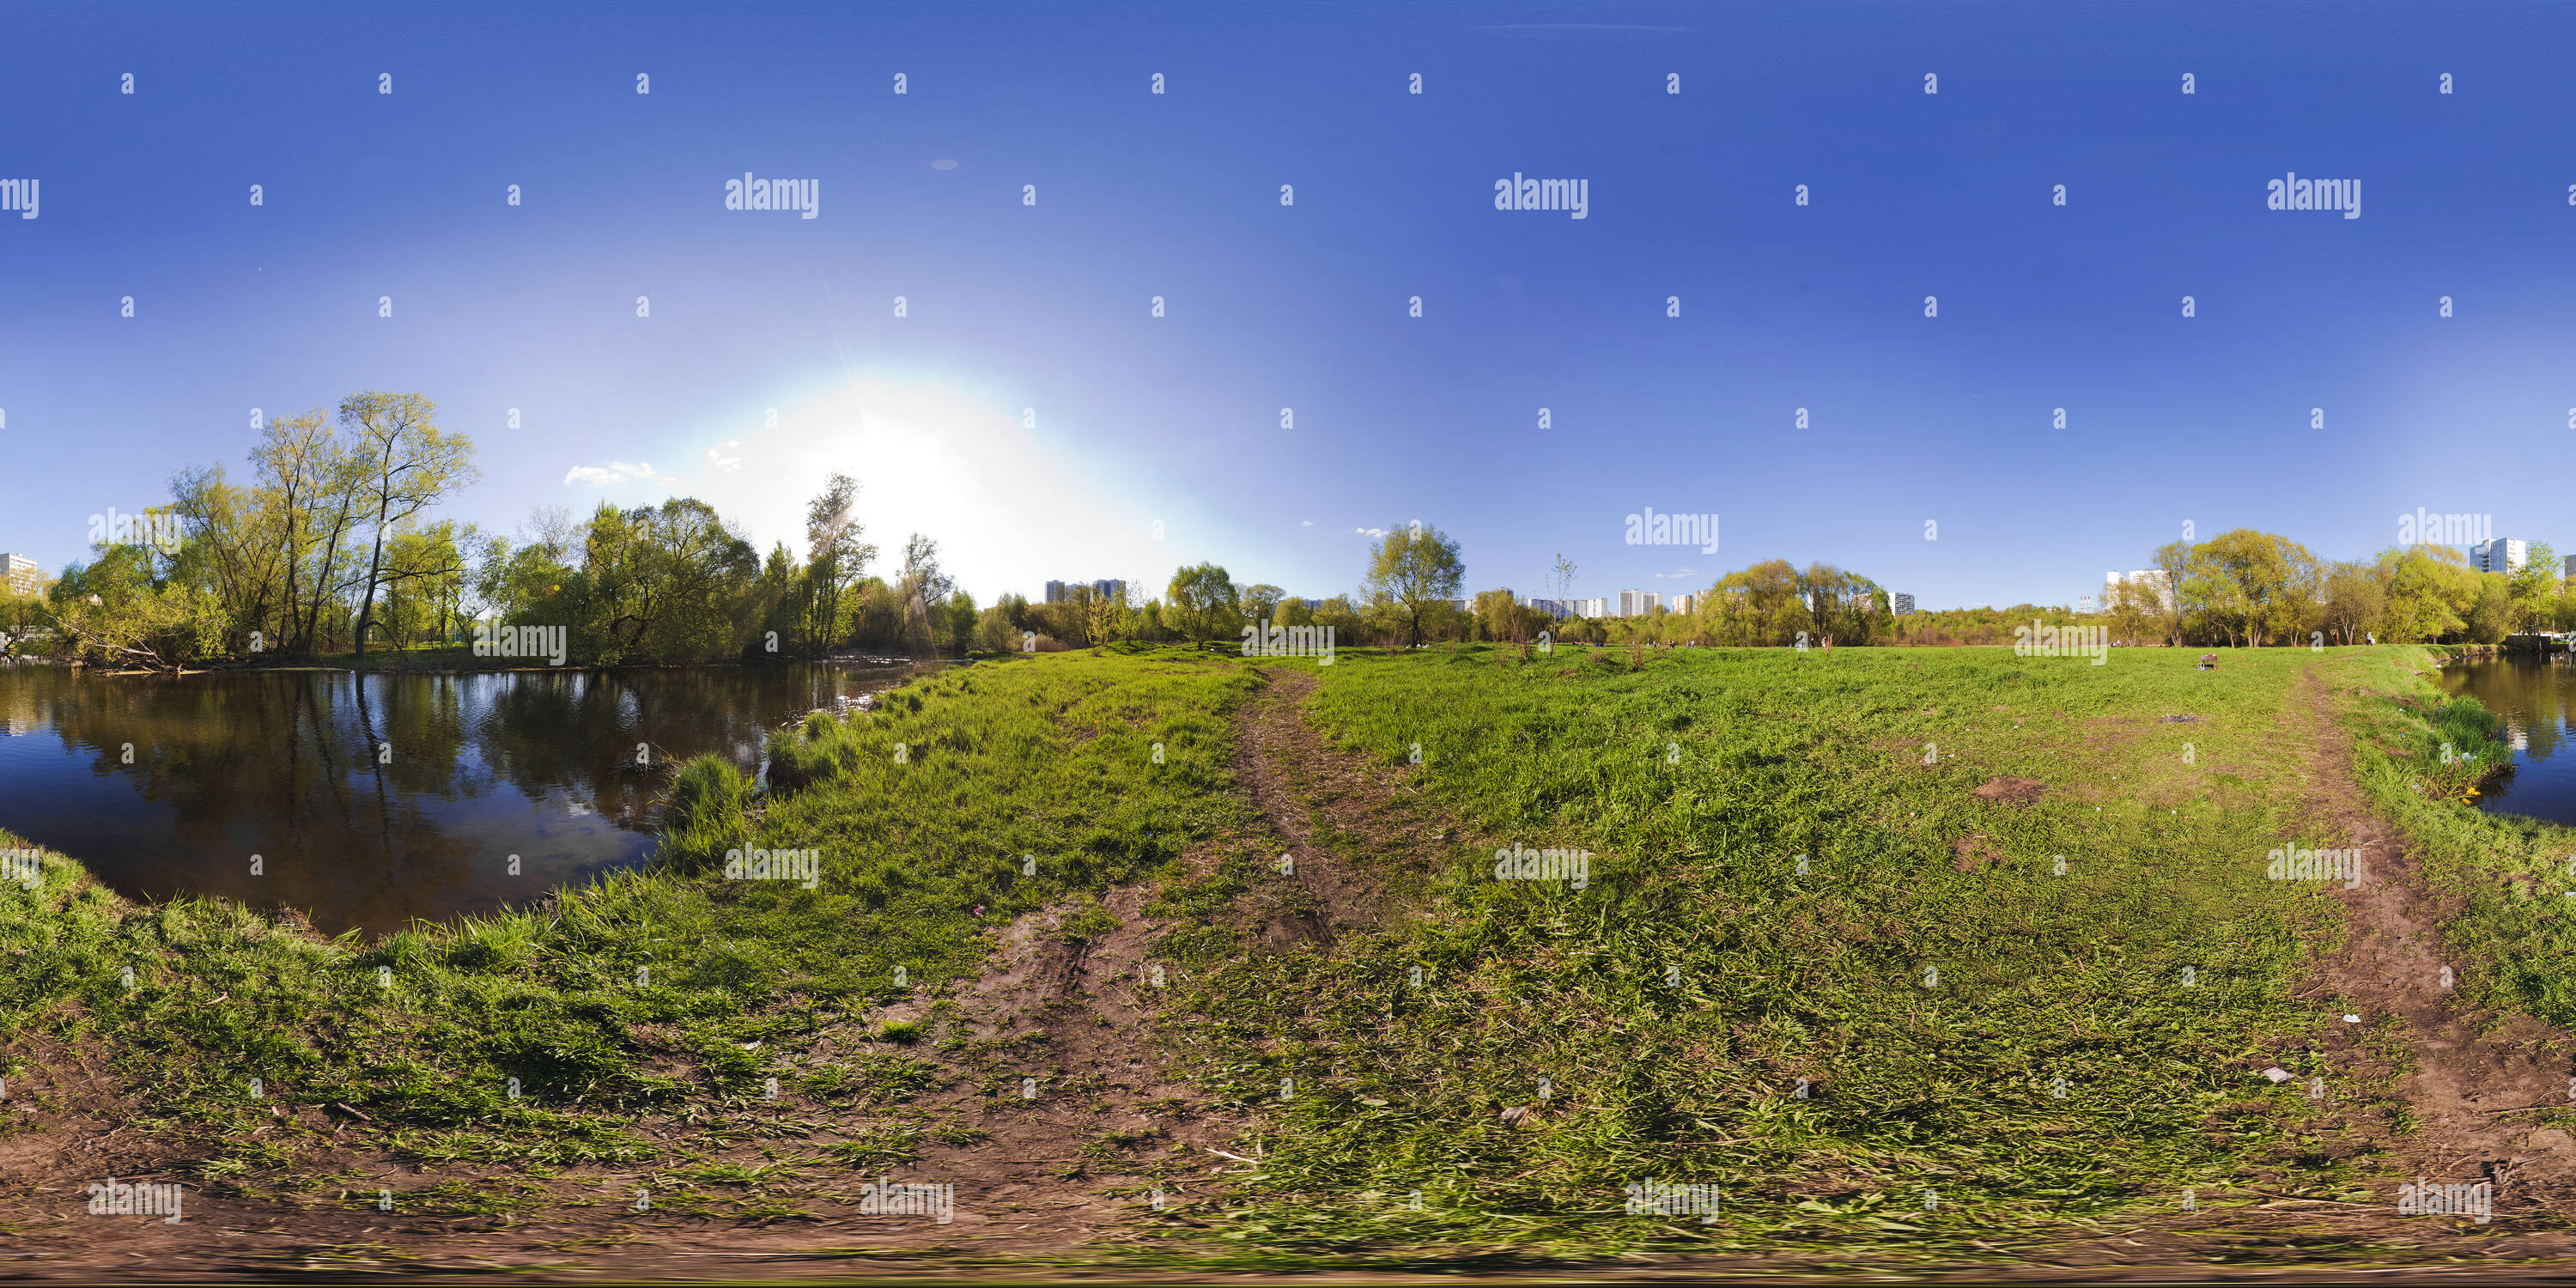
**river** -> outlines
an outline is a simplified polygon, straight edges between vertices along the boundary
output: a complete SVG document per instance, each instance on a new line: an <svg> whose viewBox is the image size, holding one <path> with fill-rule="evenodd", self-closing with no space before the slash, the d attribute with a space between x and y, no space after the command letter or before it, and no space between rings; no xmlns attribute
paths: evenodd
<svg viewBox="0 0 2576 1288"><path fill-rule="evenodd" d="M2445 691L2475 697L2502 719L2515 770L2494 782L2478 797L2478 808L2491 812L2521 815L2576 826L2576 747L2571 747L2571 714L2576 714L2576 665L2510 658L2457 661L2442 670Z"/></svg>
<svg viewBox="0 0 2576 1288"><path fill-rule="evenodd" d="M412 922L490 912L652 856L652 817L670 762L713 751L756 770L765 732L814 708L848 707L905 676L905 663L831 663L636 671L530 671L453 674L260 671L165 677L110 677L57 666L0 666L0 828L71 856L119 893L150 901L188 893L302 911L320 931L383 934Z"/></svg>

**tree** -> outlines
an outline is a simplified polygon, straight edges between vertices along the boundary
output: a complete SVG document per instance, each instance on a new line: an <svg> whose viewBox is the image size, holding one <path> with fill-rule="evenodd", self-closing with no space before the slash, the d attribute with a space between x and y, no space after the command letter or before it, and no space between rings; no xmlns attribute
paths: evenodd
<svg viewBox="0 0 2576 1288"><path fill-rule="evenodd" d="M1558 552L1552 565L1550 583L1554 598L1561 606L1568 599L1577 571L1576 565L1564 554Z"/></svg>
<svg viewBox="0 0 2576 1288"><path fill-rule="evenodd" d="M1177 570L1166 590L1168 610L1178 617L1173 624L1192 640L1216 639L1218 632L1238 630L1242 614L1234 585L1223 567L1205 561L1198 565Z"/></svg>
<svg viewBox="0 0 2576 1288"><path fill-rule="evenodd" d="M2467 642L2479 644L2497 644L2514 630L2515 610L2508 578L2498 573L2476 573L2475 592L2463 617L2462 632Z"/></svg>
<svg viewBox="0 0 2576 1288"><path fill-rule="evenodd" d="M251 453L265 505L275 512L285 574L281 607L280 647L310 654L322 603L336 590L339 541L354 516L350 497L358 481L347 454L322 412L315 410L302 415L276 418L269 423L263 443Z"/></svg>
<svg viewBox="0 0 2576 1288"><path fill-rule="evenodd" d="M1239 588L1240 611L1245 618L1255 624L1276 620L1285 592L1279 587L1267 584L1257 584Z"/></svg>
<svg viewBox="0 0 2576 1288"><path fill-rule="evenodd" d="M1016 651L1020 645L1020 629L1014 622L1007 604L997 602L994 606L984 609L975 620L972 645L977 652L1003 652Z"/></svg>
<svg viewBox="0 0 2576 1288"><path fill-rule="evenodd" d="M480 532L470 523L460 531L453 521L443 520L427 527L399 530L384 546L380 580L386 594L387 615L395 617L393 632L398 645L423 636L448 639L461 615L469 579L465 550L475 548Z"/></svg>
<svg viewBox="0 0 2576 1288"><path fill-rule="evenodd" d="M581 576L565 587L570 608L578 612L580 631L600 661L697 662L739 655L753 622L747 610L761 568L757 553L733 526L695 498L675 498L660 505L622 512L603 502L590 523Z"/></svg>
<svg viewBox="0 0 2576 1288"><path fill-rule="evenodd" d="M2387 591L2377 568L2355 562L2339 561L2326 566L2324 578L2324 628L2347 645L2358 643L2379 623L2386 609Z"/></svg>
<svg viewBox="0 0 2576 1288"><path fill-rule="evenodd" d="M1094 644L1106 643L1129 635L1134 628L1128 597L1129 589L1121 582L1108 592L1089 594L1085 607L1084 634Z"/></svg>
<svg viewBox="0 0 2576 1288"><path fill-rule="evenodd" d="M1512 591L1504 588L1479 593L1473 597L1472 608L1476 629L1488 639L1497 642L1514 642L1527 638L1521 619L1522 611Z"/></svg>
<svg viewBox="0 0 2576 1288"><path fill-rule="evenodd" d="M226 625L220 606L211 592L154 577L153 557L146 548L133 544L96 544L93 562L68 566L51 589L50 617L72 646L86 656L110 664L168 670L222 649Z"/></svg>
<svg viewBox="0 0 2576 1288"><path fill-rule="evenodd" d="M1732 645L1786 645L1792 643L1797 632L1812 622L1812 615L1800 593L1800 576L1786 559L1771 559L1723 577L1708 590L1710 628L1718 643Z"/></svg>
<svg viewBox="0 0 2576 1288"><path fill-rule="evenodd" d="M262 505L255 491L230 485L220 465L201 469L182 469L171 477L172 511L180 519L188 549L203 561L204 578L230 616L236 637L246 641L252 632L268 633L268 616L283 569L281 563L282 544L273 510Z"/></svg>
<svg viewBox="0 0 2576 1288"><path fill-rule="evenodd" d="M1363 589L1386 608L1406 632L1408 645L1421 643L1425 613L1435 605L1458 598L1464 571L1457 542L1428 526L1408 526L1389 530L1371 559Z"/></svg>
<svg viewBox="0 0 2576 1288"><path fill-rule="evenodd" d="M939 611L945 646L950 652L960 655L967 653L974 645L979 613L973 597L961 589L953 591Z"/></svg>
<svg viewBox="0 0 2576 1288"><path fill-rule="evenodd" d="M2114 637L2133 645L2151 631L2163 637L2168 621L2164 599L2152 584L2142 579L2130 578L2117 583L2104 607Z"/></svg>
<svg viewBox="0 0 2576 1288"><path fill-rule="evenodd" d="M339 410L341 422L353 436L348 448L353 497L370 516L373 541L355 633L355 652L362 657L383 571L387 536L453 489L476 478L470 438L441 431L434 422L435 404L420 395L369 391L344 398Z"/></svg>
<svg viewBox="0 0 2576 1288"><path fill-rule="evenodd" d="M2381 579L2386 588L2383 622L2391 642L2433 642L2465 628L2469 612L2479 599L2478 574L2455 547L2419 545L2380 554Z"/></svg>
<svg viewBox="0 0 2576 1288"><path fill-rule="evenodd" d="M897 593L904 616L903 634L908 647L917 653L927 650L935 654L939 642L932 621L931 606L944 602L954 589L954 584L940 569L936 542L921 533L912 533L905 545L903 570Z"/></svg>
<svg viewBox="0 0 2576 1288"><path fill-rule="evenodd" d="M808 583L807 644L817 654L828 652L839 619L844 592L864 575L867 564L878 554L876 547L863 541L864 526L855 519L854 508L860 485L846 474L835 473L828 478L825 489L810 501L807 509Z"/></svg>
<svg viewBox="0 0 2576 1288"><path fill-rule="evenodd" d="M2194 591L2232 642L2240 636L2250 646L2261 647L2267 640L2295 634L2315 608L2319 582L2316 560L2303 546L2285 538L2246 527L2228 531L2193 548L2189 565Z"/></svg>
<svg viewBox="0 0 2576 1288"><path fill-rule="evenodd" d="M2192 543L2185 538L2158 547L2151 558L2151 566L2163 574L2161 594L2163 612L2168 622L2169 642L2175 646L2183 645L2186 626L2186 588L2192 569Z"/></svg>
<svg viewBox="0 0 2576 1288"><path fill-rule="evenodd" d="M2553 549L2545 542L2535 542L2528 548L2528 561L2509 576L2514 630L2544 630L2549 628L2556 615L2562 582L2560 561Z"/></svg>

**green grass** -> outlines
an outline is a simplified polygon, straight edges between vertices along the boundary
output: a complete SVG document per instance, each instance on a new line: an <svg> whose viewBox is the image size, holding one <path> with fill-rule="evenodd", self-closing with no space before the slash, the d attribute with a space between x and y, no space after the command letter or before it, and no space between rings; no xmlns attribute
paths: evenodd
<svg viewBox="0 0 2576 1288"><path fill-rule="evenodd" d="M2465 795L2510 758L2496 717L2473 698L2444 694L2432 677L2415 674L2431 665L2424 650L2355 660L2337 669L2337 683L2355 696L2347 722L2354 739L2356 772L2373 810L2399 827L2415 848L2429 882L2463 902L2444 929L2445 961L2456 969L2456 987L2464 999L2500 1010L2527 1014L2563 1027L2576 1027L2576 973L2566 965L2576 952L2576 897L2576 829L2519 816L2483 813Z"/></svg>
<svg viewBox="0 0 2576 1288"><path fill-rule="evenodd" d="M940 1089L1015 1104L1023 1071L1044 1070L1050 1094L1089 1085L1053 1053L872 1014L974 977L1012 916L1065 903L1056 935L1088 940L1120 929L1098 897L1123 884L1155 887L1161 959L1179 967L1164 1030L1218 1110L1255 1124L1233 1150L1261 1161L1222 1180L1183 1179L1152 1133L1085 1137L1085 1161L1150 1163L1187 1195L1157 1230L1266 1257L1384 1264L1434 1248L1541 1258L1660 1248L1902 1250L2009 1247L2266 1191L2335 1196L2378 1174L2373 1145L2407 1124L2375 1086L2304 1095L2337 999L2293 996L2342 923L2331 893L2263 875L2268 850L2330 839L2299 801L2316 738L2297 687L2310 666L2351 695L2364 790L2432 851L2430 872L2470 893L2453 935L2471 994L2556 1019L2576 1011L2558 971L2557 873L2570 836L2457 805L2475 771L2438 764L2438 743L2483 750L2493 723L2407 674L2411 649L2229 651L2206 673L2183 650L2118 650L2105 666L1979 650L1592 652L1506 655L1478 648L1275 663L1322 680L1306 714L1331 741L1459 818L1437 872L1384 875L1419 911L1327 954L1266 949L1241 909L1277 854L1235 796L1233 718L1260 678L1225 654L1116 650L991 659L904 687L871 714L811 719L772 741L766 792L713 758L682 766L672 785L664 864L566 892L546 906L363 942L319 939L218 902L130 905L55 858L35 891L0 885L0 1041L41 1034L105 1051L149 1129L191 1142L210 1181L292 1191L339 1128L406 1161L493 1174L439 1197L453 1211L503 1214L535 1201L508 1179L582 1165L681 1183L655 1210L730 1219L797 1220L792 1175L891 1167L984 1134L906 1107ZM913 1116L769 1165L707 1159L713 1143L811 1137L814 1108ZM1717 1223L1623 1216L1623 1185L1706 1182L1725 1195ZM1493 879L1495 846L1588 849L1590 884ZM729 851L817 851L818 884L725 879ZM1972 795L1996 774L2048 785L2027 810ZM1361 868L1379 857L1319 815L1318 831ZM2284 1087L2255 1075L2273 1062L2302 1075Z"/></svg>
<svg viewBox="0 0 2576 1288"><path fill-rule="evenodd" d="M793 1057L827 1028L979 973L993 927L1068 893L1144 878L1232 813L1223 772L1228 714L1249 679L1208 659L1110 654L980 662L898 690L879 712L808 727L834 747L830 771L755 799L738 773L712 758L685 765L673 785L665 863L564 893L549 905L395 934L378 943L320 939L234 905L188 898L145 908L113 896L60 856L47 856L38 888L0 885L0 1041L38 1033L104 1048L149 1118L190 1139L240 1142L210 1165L239 1179L287 1173L328 1134L280 1122L273 1111L333 1114L349 1133L418 1163L637 1166L665 1152L635 1128L640 1117L737 1113L758 1105L772 1076L794 1087ZM849 1061L813 1093L855 1103L896 1103L919 1081L910 1061ZM818 886L721 878L732 848L814 849L821 856ZM920 1028L893 1024L882 1033L892 1045L920 1039Z"/></svg>
<svg viewBox="0 0 2576 1288"><path fill-rule="evenodd" d="M2206 673L2177 651L2120 651L2104 667L1990 651L1679 651L1631 671L1628 654L1565 649L1519 662L1482 650L1400 657L1345 653L1310 712L1344 747L1401 773L1420 747L1422 781L1483 839L1457 844L1421 920L1337 959L1250 954L1188 934L1167 943L1201 969L1192 1028L1208 1083L1263 1124L1242 1237L1339 1250L1458 1240L1597 1248L1691 1240L1959 1240L2009 1229L2177 1210L2187 1188L2207 1201L2250 1182L2330 1190L2358 1173L2304 1133L2335 1131L2326 1107L2254 1075L2319 1032L2324 1006L2291 999L2309 943L2330 942L2339 917L2323 891L2265 879L2265 852L2290 840L2322 844L2296 804L2298 722L2287 697L2308 652L2237 653ZM1650 1180L1715 1184L1728 1209L1715 1231L1620 1216L1624 1184ZM1590 849L1591 885L1493 879L1493 847ZM1994 774L2048 783L2045 799L2024 811L1970 793ZM1960 872L1953 843L1974 835L2000 861ZM1517 1128L1499 1113L1536 1105Z"/></svg>

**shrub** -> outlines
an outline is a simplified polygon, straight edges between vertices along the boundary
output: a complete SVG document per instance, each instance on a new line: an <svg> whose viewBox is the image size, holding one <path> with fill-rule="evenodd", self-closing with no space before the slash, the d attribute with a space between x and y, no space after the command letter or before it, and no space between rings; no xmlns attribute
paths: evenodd
<svg viewBox="0 0 2576 1288"><path fill-rule="evenodd" d="M690 760L679 770L666 800L662 825L664 860L692 870L720 862L726 850L743 846L748 833L745 811L750 794L747 779L723 758L709 753Z"/></svg>
<svg viewBox="0 0 2576 1288"><path fill-rule="evenodd" d="M772 791L789 792L842 777L856 751L844 734L845 726L827 712L811 712L796 731L772 735L767 747L768 762L767 782Z"/></svg>

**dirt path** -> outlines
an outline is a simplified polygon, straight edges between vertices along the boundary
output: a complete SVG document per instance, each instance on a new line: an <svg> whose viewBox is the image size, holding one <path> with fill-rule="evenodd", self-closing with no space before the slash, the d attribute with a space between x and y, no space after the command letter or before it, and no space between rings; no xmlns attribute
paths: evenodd
<svg viewBox="0 0 2576 1288"><path fill-rule="evenodd" d="M1150 948L1167 926L1145 912L1153 889L1132 885L1099 899L1116 928L1073 934L1081 900L1057 904L1000 926L988 973L950 994L851 1017L807 1053L814 1064L893 1051L937 1064L942 1084L892 1106L795 1105L792 1116L830 1123L818 1136L762 1142L704 1140L684 1121L637 1124L695 1163L759 1165L780 1154L809 1156L889 1127L944 1121L963 1137L922 1143L919 1162L864 1170L808 1161L825 1183L775 1191L814 1218L755 1223L628 1211L629 1176L584 1169L565 1181L610 1195L607 1201L551 1204L501 1217L457 1218L235 1197L199 1185L187 1143L136 1131L116 1088L67 1047L17 1052L32 1065L0 1102L0 1275L71 1279L150 1274L219 1279L318 1271L412 1275L513 1270L522 1277L785 1278L881 1273L938 1278L1036 1269L1029 1261L1084 1257L1101 1242L1131 1243L1156 1188L1178 1205L1209 1194L1240 1124L1199 1104L1195 1089L1166 1072ZM1299 710L1318 683L1310 673L1271 667L1238 717L1234 769L1252 817L1246 833L1199 845L1188 860L1202 869L1219 848L1253 846L1295 861L1265 873L1234 909L1251 938L1281 951L1326 950L1380 916L1384 873L1431 854L1449 830L1408 781L1327 747ZM185 1219L92 1218L81 1212L81 1185L110 1178L184 1184ZM955 1186L954 1218L947 1224L859 1215L848 1195L879 1176ZM384 1156L348 1154L323 1169L412 1193L443 1180L476 1185L487 1169L411 1167ZM880 1023L926 1019L935 1038L906 1049L870 1039ZM1362 869L1337 852L1356 843L1395 862ZM51 1107L38 1124L23 1112L39 1096Z"/></svg>
<svg viewBox="0 0 2576 1288"><path fill-rule="evenodd" d="M1330 746L1303 714L1303 703L1320 685L1309 672L1275 667L1261 672L1265 687L1245 711L1233 768L1262 831L1275 838L1291 864L1257 889L1243 911L1265 921L1264 941L1280 951L1303 941L1332 952L1350 932L1379 924L1391 906L1390 888L1429 870L1458 842L1463 830L1427 799L1408 772L1367 764Z"/></svg>
<svg viewBox="0 0 2576 1288"><path fill-rule="evenodd" d="M2511 1210L2567 1210L2576 1193L2576 1138L2507 1111L2571 1104L2567 1060L2548 1054L2542 1044L2566 1035L2529 1017L2502 1017L2470 1011L2449 989L2439 928L2455 909L2429 889L2404 841L2369 810L2353 777L2351 737L2335 718L2337 698L2310 668L2295 697L2310 726L2314 763L2308 790L2326 820L2342 833L2341 845L2360 849L2362 881L2353 889L2336 888L2348 914L2348 937L2341 951L2325 960L2322 974L2329 985L2357 1006L2366 1024L2392 1014L2404 1022L2415 1064L2400 1085L2422 1128L2390 1144L2425 1179L2447 1182L2492 1181L2499 1218Z"/></svg>
<svg viewBox="0 0 2576 1288"><path fill-rule="evenodd" d="M946 1119L978 1137L928 1146L895 1179L956 1184L955 1222L892 1221L814 1202L819 1219L759 1224L566 1205L499 1219L441 1219L205 1195L191 1185L186 1223L78 1217L73 1178L182 1179L172 1147L128 1126L111 1088L64 1049L32 1053L41 1072L10 1091L43 1090L79 1107L32 1134L0 1134L0 1274L37 1279L355 1277L445 1278L507 1271L524 1280L892 1277L986 1282L1084 1277L1207 1283L1269 1281L1262 1270L1108 1270L1067 1265L1132 1237L1146 1190L1159 1184L1184 1201L1213 1187L1238 1124L1195 1104L1194 1090L1168 1073L1154 1019L1151 946L1165 926L1145 913L1151 891L1130 886L1100 900L1117 928L1072 937L1073 902L1023 916L1000 930L990 972L949 996L934 1018L964 1045L910 1049L939 1063L949 1082L904 1106L900 1117ZM2351 777L2349 739L2333 718L2335 695L2311 674L2292 697L2306 721L2311 806L2363 853L2368 882L2344 895L2351 933L2319 979L2373 1020L2397 1016L2416 1064L2399 1084L2423 1128L2381 1143L2428 1180L2498 1182L2496 1226L2400 1221L2388 1205L2297 1201L2112 1231L2045 1250L2027 1262L1889 1272L1932 1282L2246 1277L2297 1283L2381 1270L2437 1281L2550 1275L2511 1258L2576 1256L2576 1239L2557 1231L2530 1232L2529 1216L2568 1211L2576 1192L2576 1139L2495 1111L2567 1102L2567 1068L2532 1054L2554 1030L2455 1010L2442 985L2437 927L2446 909L2427 891L2402 843L2369 811ZM1260 692L1238 713L1235 773L1251 817L1243 833L1195 848L1185 861L1202 872L1222 845L1280 856L1232 909L1251 938L1275 951L1342 951L1408 900L1408 883L1468 840L1406 770L1333 749L1301 710L1319 683L1309 672L1265 667ZM1619 1267L1617 1276L1650 1279L1818 1271L1810 1256L1789 1252ZM883 1020L932 1016L922 1004L859 1017L815 1054L821 1060L862 1050L861 1030ZM755 1161L757 1151L702 1142L682 1123L651 1123L649 1133L714 1160ZM898 1115L802 1107L848 1138ZM2381 1250L2345 1268L2302 1263L2308 1249L2360 1244ZM442 1178L378 1161L408 1189ZM1504 1282L1510 1274L1422 1276L1419 1282ZM1319 1282L1415 1281L1372 1271ZM2363 1074L2369 1053L2348 1041L2342 1055ZM1021 1076L1042 1079L1037 1098L1018 1096ZM778 1144L818 1150L830 1137Z"/></svg>

